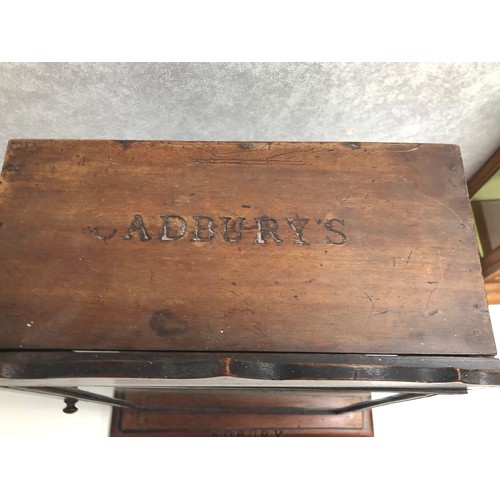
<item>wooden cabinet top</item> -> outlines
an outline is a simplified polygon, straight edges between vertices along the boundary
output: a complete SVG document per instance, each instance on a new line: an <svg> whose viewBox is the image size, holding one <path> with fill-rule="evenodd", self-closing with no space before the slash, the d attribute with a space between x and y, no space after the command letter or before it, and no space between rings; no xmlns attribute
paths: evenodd
<svg viewBox="0 0 500 500"><path fill-rule="evenodd" d="M459 149L453 145L411 144L339 143L16 140L9 142L0 187L0 350L94 350L219 352L412 354L427 355L493 355L495 351L474 233L473 222Z"/></svg>

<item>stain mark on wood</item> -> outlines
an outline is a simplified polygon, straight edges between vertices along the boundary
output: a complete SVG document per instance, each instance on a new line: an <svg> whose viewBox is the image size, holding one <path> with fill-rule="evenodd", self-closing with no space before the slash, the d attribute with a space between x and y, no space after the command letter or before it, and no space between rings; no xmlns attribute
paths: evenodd
<svg viewBox="0 0 500 500"><path fill-rule="evenodd" d="M132 146L135 141L133 140L116 140L115 142L123 147L124 150L126 150Z"/></svg>
<svg viewBox="0 0 500 500"><path fill-rule="evenodd" d="M19 176L23 173L25 167L23 163L13 164L15 163L5 163L3 167L3 171L15 174Z"/></svg>
<svg viewBox="0 0 500 500"><path fill-rule="evenodd" d="M159 335L165 336L182 334L188 330L189 326L187 321L177 317L174 313L167 309L163 309L155 312L151 317L149 323L150 327Z"/></svg>

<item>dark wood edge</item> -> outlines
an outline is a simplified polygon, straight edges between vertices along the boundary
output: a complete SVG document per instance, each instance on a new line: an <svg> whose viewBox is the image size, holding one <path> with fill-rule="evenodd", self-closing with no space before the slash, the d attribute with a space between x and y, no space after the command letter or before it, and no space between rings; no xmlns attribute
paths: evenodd
<svg viewBox="0 0 500 500"><path fill-rule="evenodd" d="M470 195L471 199L479 190L496 172L500 167L500 147L493 154L486 162L471 178L468 182L469 197Z"/></svg>
<svg viewBox="0 0 500 500"><path fill-rule="evenodd" d="M429 383L461 383L469 385L500 385L500 361L492 357L380 356L337 354L199 353L122 352L118 353L42 352L1 351L0 356L0 386L8 386L10 381L76 378L83 379L100 378L121 379L142 379L146 383L148 379L188 379L209 378L222 376L249 379L283 381L323 380L368 382Z"/></svg>

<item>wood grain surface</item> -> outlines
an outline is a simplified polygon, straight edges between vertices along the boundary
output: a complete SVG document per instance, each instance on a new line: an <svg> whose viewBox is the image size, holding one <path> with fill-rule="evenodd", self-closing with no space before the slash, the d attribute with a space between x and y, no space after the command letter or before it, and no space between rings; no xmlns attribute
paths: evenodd
<svg viewBox="0 0 500 500"><path fill-rule="evenodd" d="M179 412L143 411L132 409L114 408L113 412L110 435L117 437L209 436L216 437L286 437L290 436L349 437L373 437L373 423L371 410L356 411L338 415L312 415L303 410L326 409L338 408L371 400L370 393L337 393L326 390L306 390L252 389L243 391L225 390L205 390L180 391L176 390L118 390L115 396L139 406L179 408ZM186 407L197 408L235 408L241 412L195 413L185 410ZM273 414L271 408L292 410L288 415ZM255 408L270 409L269 413L251 413Z"/></svg>
<svg viewBox="0 0 500 500"><path fill-rule="evenodd" d="M450 145L352 143L266 143L16 140L9 143L0 186L0 349L49 349L370 353L491 355L495 353L462 164L458 147Z"/></svg>

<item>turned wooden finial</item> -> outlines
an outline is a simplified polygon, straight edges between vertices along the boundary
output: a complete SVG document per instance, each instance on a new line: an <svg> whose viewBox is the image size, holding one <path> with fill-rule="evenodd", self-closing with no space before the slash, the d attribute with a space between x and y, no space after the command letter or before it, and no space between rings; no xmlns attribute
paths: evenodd
<svg viewBox="0 0 500 500"><path fill-rule="evenodd" d="M65 398L63 402L67 405L66 406L63 410L64 413L68 414L72 414L78 412L78 408L75 406L78 401L77 399L73 398Z"/></svg>

